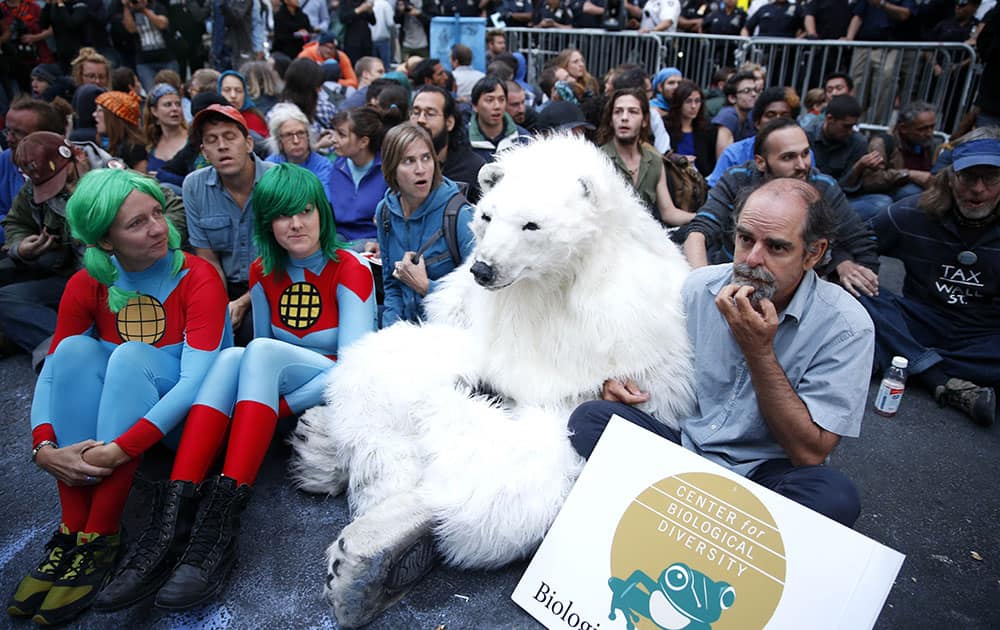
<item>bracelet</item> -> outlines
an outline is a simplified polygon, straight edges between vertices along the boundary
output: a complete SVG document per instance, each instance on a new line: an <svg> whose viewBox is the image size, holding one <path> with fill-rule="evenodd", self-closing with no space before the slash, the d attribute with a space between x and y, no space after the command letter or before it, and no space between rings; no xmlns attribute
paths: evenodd
<svg viewBox="0 0 1000 630"><path fill-rule="evenodd" d="M31 459L32 463L36 463L37 454L43 447L47 446L51 446L55 448L60 448L56 442L49 440L42 440L38 445L33 448L31 455Z"/></svg>

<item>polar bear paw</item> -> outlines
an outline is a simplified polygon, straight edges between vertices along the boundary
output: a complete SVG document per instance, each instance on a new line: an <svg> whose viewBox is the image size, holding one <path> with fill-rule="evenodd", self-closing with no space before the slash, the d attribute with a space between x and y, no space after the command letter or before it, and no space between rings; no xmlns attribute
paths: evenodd
<svg viewBox="0 0 1000 630"><path fill-rule="evenodd" d="M386 522L375 509L373 514L366 515L348 525L327 550L327 574L324 595L333 608L339 624L346 628L360 627L369 623L384 611L396 603L414 585L432 569L438 559L430 519L403 519L411 522Z"/></svg>

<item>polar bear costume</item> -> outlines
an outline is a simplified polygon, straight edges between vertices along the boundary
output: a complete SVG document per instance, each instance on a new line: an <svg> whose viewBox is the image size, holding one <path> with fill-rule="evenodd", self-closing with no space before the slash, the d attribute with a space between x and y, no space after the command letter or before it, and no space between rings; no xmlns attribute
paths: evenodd
<svg viewBox="0 0 1000 630"><path fill-rule="evenodd" d="M400 323L361 339L343 353L327 387L327 405L308 411L293 438L293 473L304 490L335 494L346 488L354 519L328 549L327 595L342 626L363 625L391 604L429 567L434 546L448 565L469 568L494 568L529 555L545 535L584 463L571 446L566 425L571 411L580 403L599 398L606 378L631 379L643 390L657 392L645 409L673 427L693 402L691 353L682 310L681 287L689 268L681 254L602 153L588 141L558 135L505 152L479 174L484 193L474 217L475 250L466 263L449 275L425 302L430 321L418 326Z"/></svg>

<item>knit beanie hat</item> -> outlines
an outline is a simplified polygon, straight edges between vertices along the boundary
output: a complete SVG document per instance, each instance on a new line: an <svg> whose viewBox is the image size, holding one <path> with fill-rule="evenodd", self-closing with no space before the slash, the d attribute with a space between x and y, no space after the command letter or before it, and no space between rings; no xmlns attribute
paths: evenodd
<svg viewBox="0 0 1000 630"><path fill-rule="evenodd" d="M107 111L134 126L138 126L140 115L140 100L138 96L131 92L109 91L97 96L96 103Z"/></svg>

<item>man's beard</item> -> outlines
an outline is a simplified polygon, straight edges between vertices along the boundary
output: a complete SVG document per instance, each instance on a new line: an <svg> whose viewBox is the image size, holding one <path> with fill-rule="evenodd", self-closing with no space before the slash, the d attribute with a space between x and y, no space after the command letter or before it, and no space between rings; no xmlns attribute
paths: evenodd
<svg viewBox="0 0 1000 630"><path fill-rule="evenodd" d="M775 277L763 267L752 267L745 263L734 263L732 271L732 284L740 286L750 286L755 289L749 297L752 306L757 309L761 300L766 299L771 300L775 294L777 289Z"/></svg>
<svg viewBox="0 0 1000 630"><path fill-rule="evenodd" d="M639 131L630 136L624 137L617 135L617 129L616 131L615 140L621 145L626 146L630 146L638 144L639 135Z"/></svg>
<svg viewBox="0 0 1000 630"><path fill-rule="evenodd" d="M778 178L779 176L775 174L769 163L765 159L765 179L770 180ZM796 170L793 174L784 177L805 181L809 171L802 171Z"/></svg>
<svg viewBox="0 0 1000 630"><path fill-rule="evenodd" d="M432 139L434 149L436 153L440 153L448 144L449 138L449 134L447 128L443 128L440 132L434 135Z"/></svg>

